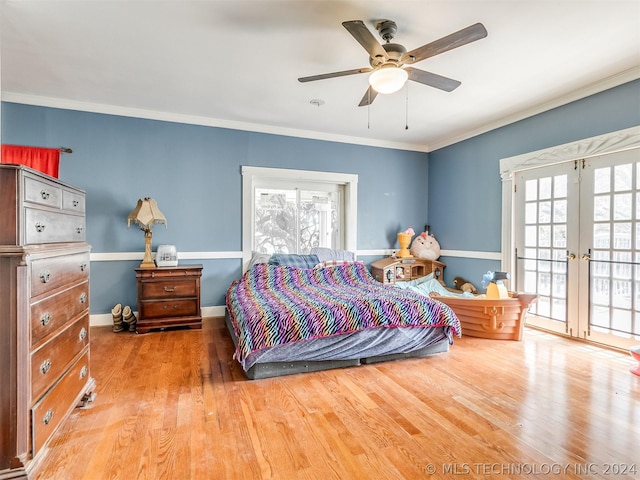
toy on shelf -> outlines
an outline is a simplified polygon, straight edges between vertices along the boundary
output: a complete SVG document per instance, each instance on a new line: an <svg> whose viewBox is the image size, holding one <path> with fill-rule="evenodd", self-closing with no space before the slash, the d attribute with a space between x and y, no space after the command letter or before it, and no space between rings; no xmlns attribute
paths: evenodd
<svg viewBox="0 0 640 480"><path fill-rule="evenodd" d="M430 260L437 260L440 256L440 246L434 235L424 231L420 235L416 236L411 245L410 252L414 257L427 259Z"/></svg>
<svg viewBox="0 0 640 480"><path fill-rule="evenodd" d="M398 242L400 246L400 250L396 253L396 257L401 258L408 258L412 256L408 248L411 242L411 238L415 235L415 232L411 226L404 231L397 234Z"/></svg>

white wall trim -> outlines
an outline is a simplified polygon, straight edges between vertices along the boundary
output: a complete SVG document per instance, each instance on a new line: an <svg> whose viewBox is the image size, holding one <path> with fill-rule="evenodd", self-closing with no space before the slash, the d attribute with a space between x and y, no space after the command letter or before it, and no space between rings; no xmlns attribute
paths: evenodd
<svg viewBox="0 0 640 480"><path fill-rule="evenodd" d="M617 74L578 89L572 90L566 94L555 98L549 101L501 118L493 122L488 122L478 129L466 130L429 144L429 152L437 150L502 127L568 104L587 97L616 87L640 78L640 67L634 67Z"/></svg>
<svg viewBox="0 0 640 480"><path fill-rule="evenodd" d="M502 252L492 252L474 251L452 250L441 250L441 257L453 257L473 259L490 260L502 260Z"/></svg>
<svg viewBox="0 0 640 480"><path fill-rule="evenodd" d="M113 318L110 312L109 314L94 314L90 315L90 326L107 326L113 324ZM221 306L201 307L201 313L202 317L220 317L225 315L226 311L225 305ZM133 312L136 317L138 316L138 311Z"/></svg>
<svg viewBox="0 0 640 480"><path fill-rule="evenodd" d="M567 93L540 105L536 105L485 124L479 128L461 131L427 144L420 144L382 141L374 139L357 137L251 123L143 109L78 101L67 99L23 94L15 92L1 91L2 101L31 105L130 117L247 131L342 143L421 152L431 152L530 117L635 80L640 78L640 67L634 67L579 89L574 89Z"/></svg>
<svg viewBox="0 0 640 480"><path fill-rule="evenodd" d="M206 252L178 252L178 260L194 260L217 259L238 259L242 258L242 252L226 251L208 251ZM142 260L145 252L104 252L100 253L90 253L90 260L95 262L104 261L119 261ZM155 259L155 251L151 254Z"/></svg>
<svg viewBox="0 0 640 480"><path fill-rule="evenodd" d="M3 91L1 97L3 101L22 104L96 113L128 117L213 127L310 139L401 150L428 152L428 145L410 143L383 141L374 139L289 128L199 116L120 106L77 101L68 99L23 94Z"/></svg>
<svg viewBox="0 0 640 480"><path fill-rule="evenodd" d="M545 166L627 150L640 147L640 125L629 128L588 138L578 141L506 158L500 160L500 173L502 180L502 260L501 265L502 271L515 272L514 246L513 191L513 177L516 172L533 168Z"/></svg>
<svg viewBox="0 0 640 480"><path fill-rule="evenodd" d="M226 251L212 252L179 252L178 255L179 260L196 260L219 259L242 259L244 254L240 251ZM142 260L143 256L143 252L105 252L103 253L91 253L90 260L94 262L125 261L133 261ZM465 250L441 250L441 256L490 260L501 260L501 252L463 251ZM356 256L380 256L384 257L394 255L398 249L370 249L368 250L355 250Z"/></svg>

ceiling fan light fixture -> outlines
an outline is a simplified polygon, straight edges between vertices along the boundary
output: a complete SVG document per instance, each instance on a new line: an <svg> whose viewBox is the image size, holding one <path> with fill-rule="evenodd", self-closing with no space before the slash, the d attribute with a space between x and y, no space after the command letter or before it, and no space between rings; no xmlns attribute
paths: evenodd
<svg viewBox="0 0 640 480"><path fill-rule="evenodd" d="M408 75L407 71L401 68L392 65L390 66L383 67L373 72L369 77L369 83L378 93L385 94L390 94L399 91L404 85L408 79Z"/></svg>

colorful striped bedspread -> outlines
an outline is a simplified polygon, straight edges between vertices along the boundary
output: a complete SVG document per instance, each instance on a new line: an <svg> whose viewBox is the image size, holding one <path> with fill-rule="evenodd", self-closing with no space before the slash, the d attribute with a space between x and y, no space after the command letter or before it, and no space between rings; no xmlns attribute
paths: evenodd
<svg viewBox="0 0 640 480"><path fill-rule="evenodd" d="M362 262L310 269L264 264L253 265L240 280L233 281L226 294L226 304L238 341L235 356L240 363L252 352L284 344L359 331L364 329L406 327L449 327L454 334L460 336L461 330L459 320L448 306L421 294L383 284L375 280Z"/></svg>

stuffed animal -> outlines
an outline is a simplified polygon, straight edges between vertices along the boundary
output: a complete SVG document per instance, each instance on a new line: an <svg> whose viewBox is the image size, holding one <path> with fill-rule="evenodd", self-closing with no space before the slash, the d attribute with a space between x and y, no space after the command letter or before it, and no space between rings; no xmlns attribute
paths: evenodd
<svg viewBox="0 0 640 480"><path fill-rule="evenodd" d="M477 290L475 286L471 283L461 277L455 277L453 281L454 287L459 290L470 293L476 294Z"/></svg>
<svg viewBox="0 0 640 480"><path fill-rule="evenodd" d="M411 255L417 258L422 258L430 260L437 260L440 256L440 246L433 234L427 234L426 232L422 232L421 234L415 237L411 245L410 250Z"/></svg>

